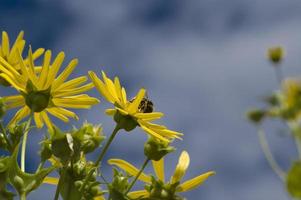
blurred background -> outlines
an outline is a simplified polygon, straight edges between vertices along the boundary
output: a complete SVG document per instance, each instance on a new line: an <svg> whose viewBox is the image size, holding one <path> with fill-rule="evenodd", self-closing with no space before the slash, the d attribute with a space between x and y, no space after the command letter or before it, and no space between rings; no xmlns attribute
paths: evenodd
<svg viewBox="0 0 301 200"><path fill-rule="evenodd" d="M208 170L215 170L217 174L209 179L202 187L184 194L190 200L202 199L207 200L231 200L235 199L250 200L284 200L288 198L282 184L269 167L261 151L257 138L255 127L248 123L244 115L245 111L251 107L261 106L260 99L278 87L273 69L266 59L265 52L268 47L280 44L286 48L287 55L283 64L285 75L296 76L300 74L301 52L301 2L297 0L202 0L196 1L184 0L112 0L108 1L98 0L0 0L0 29L8 32L11 39L15 39L20 30L24 30L27 43L32 45L34 49L41 47L51 49L57 53L62 50L66 52L67 58L65 64L76 56L80 61L74 76L86 74L88 70L105 70L110 77L119 76L130 95L134 96L141 86L148 90L148 97L154 102L156 110L164 112L165 116L161 122L165 124L171 129L180 131L185 134L183 142L176 142L177 151L167 157L167 174L172 174L181 151L186 150L191 154L191 164L189 170L184 179L191 178ZM114 142L106 159L114 157L126 159L139 167L143 161L143 144L147 136L138 129L132 133L122 133ZM267 128L273 127L272 132L268 132L268 137L276 158L286 170L290 161L296 158L296 151L291 140L279 132L283 127L277 124L270 123ZM71 123L79 126L84 120L103 124L105 134L110 135L114 125L112 119L104 115L103 111L110 106L102 98L102 103L90 110L79 111L81 120ZM39 142L44 134L32 132L29 142L30 147L27 156L27 171L34 171L39 160L38 154ZM44 185L38 190L32 193L28 199L52 199L55 190L53 186ZM73 126L57 122L60 128L67 130ZM105 173L111 176L111 168L104 162ZM94 89L90 94L94 96L99 96ZM153 170L148 167L147 172Z"/></svg>

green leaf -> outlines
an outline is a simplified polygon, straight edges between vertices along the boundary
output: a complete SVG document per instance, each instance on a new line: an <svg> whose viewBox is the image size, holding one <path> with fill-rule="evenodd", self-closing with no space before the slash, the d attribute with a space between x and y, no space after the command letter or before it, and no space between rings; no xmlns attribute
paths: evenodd
<svg viewBox="0 0 301 200"><path fill-rule="evenodd" d="M35 174L31 174L23 172L21 170L19 167L17 159L18 155L18 150L19 148L17 147L10 158L9 162L8 163L8 177L9 183L13 185L19 194L23 194L25 193L26 195L37 188L41 185L45 177L54 170L55 170L55 167L51 167L42 169L38 172Z"/></svg>
<svg viewBox="0 0 301 200"><path fill-rule="evenodd" d="M295 198L301 198L301 161L296 161L298 162L294 162L291 168L288 173L286 181L287 187L287 189L290 195Z"/></svg>

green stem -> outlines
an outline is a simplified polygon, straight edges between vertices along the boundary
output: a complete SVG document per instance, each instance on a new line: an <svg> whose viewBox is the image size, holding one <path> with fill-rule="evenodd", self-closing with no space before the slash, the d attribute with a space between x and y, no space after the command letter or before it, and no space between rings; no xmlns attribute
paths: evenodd
<svg viewBox="0 0 301 200"><path fill-rule="evenodd" d="M25 192L20 195L20 200L26 200L26 193Z"/></svg>
<svg viewBox="0 0 301 200"><path fill-rule="evenodd" d="M83 184L80 189L80 192L84 192L83 191L89 180L93 174L95 170L96 169L100 166L99 165L107 151L115 137L120 129L119 125L117 124L111 135L109 139L106 143L100 154L98 158L94 164L94 168L92 168L84 180Z"/></svg>
<svg viewBox="0 0 301 200"><path fill-rule="evenodd" d="M142 173L149 162L151 160L148 158L147 157L143 164L140 170L136 176L134 180L133 180L125 193L126 196L130 191L138 179L139 177Z"/></svg>
<svg viewBox="0 0 301 200"><path fill-rule="evenodd" d="M285 173L278 164L275 159L271 151L265 135L265 133L263 129L259 128L258 131L258 135L260 144L264 154L269 164L272 169L278 176L282 181L285 181L285 177L286 175Z"/></svg>
<svg viewBox="0 0 301 200"><path fill-rule="evenodd" d="M55 195L54 200L58 200L59 199L60 189L61 186L63 182L62 180L66 179L65 178L66 169L64 168L63 167L62 172L59 179L58 186L57 184Z"/></svg>
<svg viewBox="0 0 301 200"><path fill-rule="evenodd" d="M30 116L27 122L25 127L25 131L23 137L22 143L21 156L21 168L22 172L25 172L25 168L26 152L26 147L27 139L29 131L29 128L31 123L31 119L32 117Z"/></svg>
<svg viewBox="0 0 301 200"><path fill-rule="evenodd" d="M293 135L293 139L294 138L297 150L299 159L301 160L301 135L300 128L298 122L292 121L294 122L291 122L287 123L289 128ZM295 131L297 130L298 132Z"/></svg>
<svg viewBox="0 0 301 200"><path fill-rule="evenodd" d="M281 86L282 80L283 80L283 76L282 69L280 65L277 65L273 66L275 70L275 73L276 79L279 85Z"/></svg>

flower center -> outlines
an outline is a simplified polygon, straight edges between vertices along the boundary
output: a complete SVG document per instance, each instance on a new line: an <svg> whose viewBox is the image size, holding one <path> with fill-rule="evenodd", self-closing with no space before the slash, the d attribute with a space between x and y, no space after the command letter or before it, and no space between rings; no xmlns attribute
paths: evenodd
<svg viewBox="0 0 301 200"><path fill-rule="evenodd" d="M25 101L27 106L34 112L40 112L44 110L44 109L48 107L50 100L50 93L45 91L32 91L26 95Z"/></svg>

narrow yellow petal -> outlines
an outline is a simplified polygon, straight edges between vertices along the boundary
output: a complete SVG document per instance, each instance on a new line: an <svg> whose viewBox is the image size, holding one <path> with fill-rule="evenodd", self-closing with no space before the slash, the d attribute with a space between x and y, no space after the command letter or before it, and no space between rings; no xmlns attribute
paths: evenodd
<svg viewBox="0 0 301 200"><path fill-rule="evenodd" d="M1 45L2 49L2 52L5 58L6 56L6 59L9 54L10 47L9 46L9 39L8 35L4 30L2 33L2 47Z"/></svg>
<svg viewBox="0 0 301 200"><path fill-rule="evenodd" d="M46 111L41 111L43 112L40 112L42 118L49 130L53 130L53 124L47 114Z"/></svg>
<svg viewBox="0 0 301 200"><path fill-rule="evenodd" d="M55 108L48 108L46 109L47 111L48 112L55 117L56 117L61 120L65 122L65 123L69 122L69 121L68 117L67 117L61 113Z"/></svg>
<svg viewBox="0 0 301 200"><path fill-rule="evenodd" d="M153 167L156 175L159 179L160 180L163 182L165 181L164 163L164 158L163 158L158 161L156 161L152 160Z"/></svg>
<svg viewBox="0 0 301 200"><path fill-rule="evenodd" d="M90 97L87 95L79 95L75 96L65 97L57 98L53 98L52 100L55 105L58 106L69 108L90 108L91 106L99 103L99 100L95 98L91 97Z"/></svg>
<svg viewBox="0 0 301 200"><path fill-rule="evenodd" d="M72 89L78 87L80 85L81 85L87 81L87 77L86 76L83 76L76 78L66 82L56 88L55 87L53 91L62 90Z"/></svg>
<svg viewBox="0 0 301 200"><path fill-rule="evenodd" d="M179 160L174 173L172 177L171 178L171 183L175 183L180 181L185 174L190 162L190 158L188 153L186 151L182 151L181 156L180 154Z"/></svg>
<svg viewBox="0 0 301 200"><path fill-rule="evenodd" d="M40 113L34 113L34 120L36 124L37 128L42 128L44 124L41 117Z"/></svg>
<svg viewBox="0 0 301 200"><path fill-rule="evenodd" d="M64 52L60 52L56 57L54 61L49 70L49 76L48 74L47 82L45 86L47 89L52 83L53 85L53 82L62 64L65 57L65 53Z"/></svg>
<svg viewBox="0 0 301 200"><path fill-rule="evenodd" d="M139 190L141 191L136 191L130 192L128 193L128 197L130 197L132 199L136 199L145 198L149 197L149 195L148 191L144 190Z"/></svg>
<svg viewBox="0 0 301 200"><path fill-rule="evenodd" d="M144 97L146 92L145 89L140 89L140 90L136 96L133 102L129 105L128 109L130 113L134 113L137 112L138 108L139 105L141 101Z"/></svg>
<svg viewBox="0 0 301 200"><path fill-rule="evenodd" d="M47 78L49 71L49 67L51 60L51 54L52 54L50 50L48 50L45 52L42 68L39 79L38 83L40 88L44 89L48 89L45 87L46 81L47 83Z"/></svg>
<svg viewBox="0 0 301 200"><path fill-rule="evenodd" d="M22 107L24 108L19 109L17 113L15 115L11 120L8 125L9 126L10 126L20 121L24 118L30 114L30 109L26 106Z"/></svg>
<svg viewBox="0 0 301 200"><path fill-rule="evenodd" d="M138 120L138 122L140 126L145 132L158 139L164 142L168 143L169 141L168 139L162 136L149 128L140 123L141 120Z"/></svg>
<svg viewBox="0 0 301 200"><path fill-rule="evenodd" d="M137 113L136 112L135 117L147 120L148 119L153 119L151 120L159 119L164 116L164 114L160 112L154 112L150 113Z"/></svg>
<svg viewBox="0 0 301 200"><path fill-rule="evenodd" d="M23 96L19 95L15 95L13 96L9 96L3 97L4 101L6 105L6 108L9 109L18 107L23 106L25 105L25 101Z"/></svg>
<svg viewBox="0 0 301 200"><path fill-rule="evenodd" d="M119 159L111 159L107 161L110 165L114 165L120 168L128 173L133 176L135 176L139 173L139 169L138 169L129 163L123 160ZM140 180L147 183L151 183L151 177L142 172L140 176L137 178Z"/></svg>
<svg viewBox="0 0 301 200"><path fill-rule="evenodd" d="M56 185L58 184L59 180L58 178L52 177L45 177L43 181L43 183L47 184Z"/></svg>
<svg viewBox="0 0 301 200"><path fill-rule="evenodd" d="M116 109L106 109L105 113L110 116L111 116L115 115L116 111Z"/></svg>
<svg viewBox="0 0 301 200"><path fill-rule="evenodd" d="M96 88L103 97L109 102L113 104L114 104L116 100L107 90L107 89L105 85L97 76L93 71L89 71L89 76L92 81L94 84Z"/></svg>
<svg viewBox="0 0 301 200"><path fill-rule="evenodd" d="M177 187L177 192L186 192L195 188L202 184L203 182L207 180L209 176L215 175L215 172L211 171L206 173L205 173L198 176L185 182L181 184Z"/></svg>
<svg viewBox="0 0 301 200"><path fill-rule="evenodd" d="M69 76L73 71L77 65L78 63L78 59L73 59L64 70L58 77L54 82L53 88L55 88L61 85Z"/></svg>
<svg viewBox="0 0 301 200"><path fill-rule="evenodd" d="M42 55L43 55L43 54L45 50L44 48L40 48L36 50L33 52L32 58L33 56L33 61L37 59Z"/></svg>
<svg viewBox="0 0 301 200"><path fill-rule="evenodd" d="M15 88L20 91L24 91L24 89L18 82L17 83L15 79L11 77L7 74L1 73L0 76L6 80L8 82Z"/></svg>
<svg viewBox="0 0 301 200"><path fill-rule="evenodd" d="M52 93L53 96L56 97L70 96L80 94L78 93L82 93L92 89L94 86L94 84L92 83L88 83L90 84L87 84L83 86L77 88L65 90L59 90L55 92Z"/></svg>

